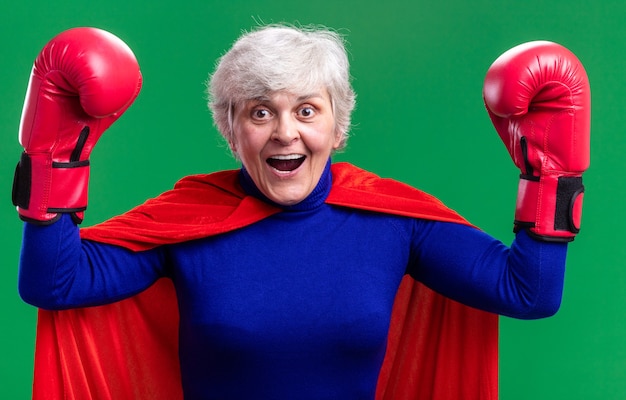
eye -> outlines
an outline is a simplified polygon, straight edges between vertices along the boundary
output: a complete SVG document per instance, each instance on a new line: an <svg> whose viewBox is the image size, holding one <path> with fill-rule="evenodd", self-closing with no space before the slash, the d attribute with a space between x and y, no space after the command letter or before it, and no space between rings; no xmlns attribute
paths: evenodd
<svg viewBox="0 0 626 400"><path fill-rule="evenodd" d="M271 112L267 109L262 107L258 107L251 110L251 118L255 120L261 121L269 119L271 116Z"/></svg>
<svg viewBox="0 0 626 400"><path fill-rule="evenodd" d="M298 113L299 116L303 118L310 118L314 116L316 112L314 108L310 106L304 106L300 108L299 108L297 113Z"/></svg>

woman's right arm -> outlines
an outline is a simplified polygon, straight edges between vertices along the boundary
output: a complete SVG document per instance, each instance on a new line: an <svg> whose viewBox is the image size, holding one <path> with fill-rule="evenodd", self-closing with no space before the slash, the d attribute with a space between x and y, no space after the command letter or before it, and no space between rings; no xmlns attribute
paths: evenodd
<svg viewBox="0 0 626 400"><path fill-rule="evenodd" d="M44 309L63 309L99 305L114 302L134 295L147 288L158 279L166 275L166 263L164 252L158 248L146 251L136 252L117 246L81 240L78 228L69 215L65 214L57 221L45 226L25 223L20 261L19 280L19 294L25 302Z"/></svg>

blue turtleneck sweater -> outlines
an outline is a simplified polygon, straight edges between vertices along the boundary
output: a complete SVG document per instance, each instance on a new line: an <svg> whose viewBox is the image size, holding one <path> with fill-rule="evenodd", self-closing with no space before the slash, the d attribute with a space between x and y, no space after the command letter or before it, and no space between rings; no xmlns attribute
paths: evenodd
<svg viewBox="0 0 626 400"><path fill-rule="evenodd" d="M60 309L109 303L136 294L164 276L172 279L176 288L180 312L180 359L185 399L373 399L379 370L383 360L393 300L403 275L408 274L446 296L481 309L518 318L537 318L552 315L560 305L567 245L536 241L520 231L510 247L474 228L458 224L421 220L325 205L332 178L328 167L309 198L257 223L229 233L140 252L80 239L77 227L67 215L48 227L25 224L20 273L20 292L25 301L44 309ZM240 181L247 192L266 201L244 169Z"/></svg>

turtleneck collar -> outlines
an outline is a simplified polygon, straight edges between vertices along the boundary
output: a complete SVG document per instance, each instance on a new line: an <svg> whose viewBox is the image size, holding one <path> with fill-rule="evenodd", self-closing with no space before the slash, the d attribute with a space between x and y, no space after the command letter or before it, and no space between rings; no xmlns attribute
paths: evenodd
<svg viewBox="0 0 626 400"><path fill-rule="evenodd" d="M265 202L287 211L304 211L311 210L320 206L324 203L330 191L332 183L332 175L330 170L331 160L329 159L321 176L319 181L313 191L303 200L296 204L288 206L281 205L274 202L265 196L256 186L247 170L242 166L239 176L240 183L246 193L264 201Z"/></svg>

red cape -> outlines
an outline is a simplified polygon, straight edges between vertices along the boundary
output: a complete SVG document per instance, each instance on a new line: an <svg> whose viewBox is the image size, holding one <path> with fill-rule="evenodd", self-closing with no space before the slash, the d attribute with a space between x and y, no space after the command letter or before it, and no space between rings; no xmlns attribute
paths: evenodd
<svg viewBox="0 0 626 400"><path fill-rule="evenodd" d="M174 289L169 279L161 279L150 288L136 296L110 305L61 311L39 311L35 359L33 399L47 399L151 399L176 400L182 398L178 360L178 312ZM389 399L497 399L498 382L498 319L496 315L467 307L437 294L409 277L405 277L397 294L392 315L387 352L379 377L376 399ZM214 235L246 226L280 211L244 193L238 183L237 171L225 171L212 174L187 177L178 182L174 188L124 214L92 227L81 229L82 238L119 245L137 250ZM381 178L346 163L337 163L332 166L333 186L326 202L335 205L414 217L468 224L464 219L430 195L396 181Z"/></svg>

